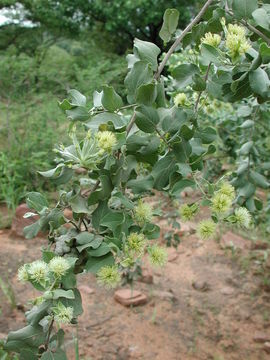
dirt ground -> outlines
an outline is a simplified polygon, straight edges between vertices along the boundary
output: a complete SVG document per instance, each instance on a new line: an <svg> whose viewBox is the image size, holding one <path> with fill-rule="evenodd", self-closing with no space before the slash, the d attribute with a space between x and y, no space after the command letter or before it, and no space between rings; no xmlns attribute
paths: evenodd
<svg viewBox="0 0 270 360"><path fill-rule="evenodd" d="M92 275L87 274L79 276L79 283L83 299L84 313L79 319L78 333L81 359L86 360L188 360L192 359L235 360L262 360L270 358L270 311L270 290L267 284L267 272L262 272L261 260L266 250L254 245L250 239L238 238L238 245L228 250L222 243L214 240L202 242L194 234L182 236L177 252L177 258L167 264L166 269L153 271L154 283L149 285L136 281L134 288L141 291L148 296L148 304L138 307L126 308L115 302L112 291L99 287ZM26 301L36 295L30 285L22 285L17 282L16 272L19 265L40 258L40 249L47 241L41 238L30 240L14 238L8 230L1 230L0 235L1 248L0 257L0 274L2 278L7 277L14 290L19 307L29 308ZM0 316L0 338L6 335L9 330L14 330L24 325L24 312L18 309L12 310L6 298L0 290L0 301L2 312ZM67 327L66 346L69 360L74 360L74 343L73 338L77 328ZM164 232L165 222L161 221ZM173 254L173 248L168 251Z"/></svg>

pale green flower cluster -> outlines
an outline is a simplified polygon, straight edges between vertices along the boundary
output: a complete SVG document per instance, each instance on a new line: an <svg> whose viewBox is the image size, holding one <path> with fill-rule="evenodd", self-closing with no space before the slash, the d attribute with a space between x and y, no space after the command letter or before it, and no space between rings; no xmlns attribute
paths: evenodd
<svg viewBox="0 0 270 360"><path fill-rule="evenodd" d="M249 228L251 221L251 216L249 212L246 208L242 207L238 207L240 208L236 209L234 214L235 222L238 225L245 228Z"/></svg>
<svg viewBox="0 0 270 360"><path fill-rule="evenodd" d="M49 263L49 268L56 278L60 278L66 274L70 267L70 265L66 259L60 256L55 256Z"/></svg>
<svg viewBox="0 0 270 360"><path fill-rule="evenodd" d="M187 97L185 93L178 93L174 98L174 102L175 106L179 107L180 106L185 106L187 103Z"/></svg>
<svg viewBox="0 0 270 360"><path fill-rule="evenodd" d="M216 34L212 34L211 32L207 32L201 40L201 43L207 44L212 46L214 47L218 47L221 41L221 39L220 35Z"/></svg>
<svg viewBox="0 0 270 360"><path fill-rule="evenodd" d="M211 207L212 207L213 212L219 216L223 215L223 216L227 214L230 210L232 206L232 203L235 197L235 190L233 186L227 182L222 182L218 190L215 192L213 197L211 201L212 203Z"/></svg>
<svg viewBox="0 0 270 360"><path fill-rule="evenodd" d="M204 220L200 222L197 229L197 234L201 239L206 240L210 239L214 237L216 233L216 229L217 225L211 220Z"/></svg>
<svg viewBox="0 0 270 360"><path fill-rule="evenodd" d="M151 205L146 203L141 200L139 200L138 204L135 208L134 211L134 215L135 221L139 224L137 225L144 226L146 222L147 223L151 222L153 215L153 210Z"/></svg>
<svg viewBox="0 0 270 360"><path fill-rule="evenodd" d="M57 306L53 307L52 309L54 316L55 321L59 324L69 324L73 318L73 308L64 306L60 301L59 303L58 301Z"/></svg>
<svg viewBox="0 0 270 360"><path fill-rule="evenodd" d="M149 260L152 265L161 267L166 265L168 257L167 251L164 248L157 245L154 245L148 248Z"/></svg>
<svg viewBox="0 0 270 360"><path fill-rule="evenodd" d="M199 208L197 204L187 205L189 204L183 204L179 209L179 214L182 220L184 221L188 221L192 219L196 214L197 213Z"/></svg>
<svg viewBox="0 0 270 360"><path fill-rule="evenodd" d="M114 288L119 285L119 284L121 281L121 276L118 269L119 268L115 265L111 265L113 266L105 266L100 269L97 274L97 280L98 284L102 285L108 288Z"/></svg>
<svg viewBox="0 0 270 360"><path fill-rule="evenodd" d="M26 267L29 278L30 279L35 282L41 284L47 281L48 280L49 272L48 264L41 260L38 260L28 265L30 266Z"/></svg>
<svg viewBox="0 0 270 360"><path fill-rule="evenodd" d="M70 265L68 261L64 258L57 256L52 259L48 264L41 260L34 261L34 262L29 264L25 264L19 268L18 273L18 277L19 281L23 282L32 281L41 285L45 286L47 281L50 280L50 275L52 278L59 279L65 275L69 269Z"/></svg>
<svg viewBox="0 0 270 360"><path fill-rule="evenodd" d="M146 245L146 239L144 235L142 234L135 233L131 233L127 238L126 245L126 251L128 254L137 255L135 256L140 257L144 254L144 250Z"/></svg>
<svg viewBox="0 0 270 360"><path fill-rule="evenodd" d="M243 55L251 48L250 44L246 38L245 33L245 28L241 26L234 24L229 24L228 27L228 31L226 35L226 46L232 59L234 60Z"/></svg>
<svg viewBox="0 0 270 360"><path fill-rule="evenodd" d="M111 153L113 148L117 143L117 141L116 137L114 133L110 131L100 131L96 134L97 142L98 140L98 145L101 150L102 153Z"/></svg>

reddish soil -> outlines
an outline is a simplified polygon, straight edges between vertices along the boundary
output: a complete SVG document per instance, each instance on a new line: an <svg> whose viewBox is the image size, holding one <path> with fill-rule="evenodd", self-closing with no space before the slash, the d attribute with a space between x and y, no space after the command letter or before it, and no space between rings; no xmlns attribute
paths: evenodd
<svg viewBox="0 0 270 360"><path fill-rule="evenodd" d="M149 299L147 304L139 307L125 308L113 299L113 292L97 286L94 276L87 274L79 276L84 308L84 313L79 319L78 331L81 360L127 360L131 359L148 360L188 360L192 359L235 360L259 360L269 359L265 343L270 340L270 295L268 287L261 287L267 273L261 274L262 267L260 261L266 250L250 250L252 241L242 238L242 242L247 244L240 249L227 250L216 241L201 242L195 235L183 236L178 249L178 257L171 262L162 270L154 270L154 284L150 285L136 282L134 288L146 294ZM16 272L19 265L39 258L41 245L46 244L46 239L23 240L10 237L9 231L5 230L0 232L1 251L0 256L0 274L3 279L7 276L15 292L17 301L27 309L27 301L36 295L30 285L22 285L17 282ZM0 302L2 310L0 317L0 337L6 335L8 331L17 329L24 325L24 313L20 310L11 310L6 298L0 290ZM69 360L74 360L73 336L77 328L67 327L66 346Z"/></svg>

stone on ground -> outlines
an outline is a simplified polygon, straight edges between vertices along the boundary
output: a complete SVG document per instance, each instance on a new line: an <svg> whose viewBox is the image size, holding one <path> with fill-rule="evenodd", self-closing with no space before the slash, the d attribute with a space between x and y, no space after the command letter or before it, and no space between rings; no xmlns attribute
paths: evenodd
<svg viewBox="0 0 270 360"><path fill-rule="evenodd" d="M119 289L121 290L117 290L114 295L114 299L121 304L128 307L130 306L134 306L143 305L147 303L147 299L146 295L140 292L140 291L128 289Z"/></svg>

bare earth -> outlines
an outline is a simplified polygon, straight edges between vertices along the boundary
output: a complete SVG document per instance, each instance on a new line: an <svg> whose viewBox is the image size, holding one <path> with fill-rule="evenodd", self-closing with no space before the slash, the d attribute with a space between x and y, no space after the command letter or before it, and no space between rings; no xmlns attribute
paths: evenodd
<svg viewBox="0 0 270 360"><path fill-rule="evenodd" d="M112 291L108 291L96 285L95 278L91 275L80 275L79 280L83 299L84 313L79 319L79 341L81 360L126 360L130 359L149 360L173 360L206 359L223 360L227 359L262 360L270 358L266 345L270 340L270 293L268 287L262 287L263 277L258 271L258 259L264 251L250 250L251 241L241 237L241 251L236 253L224 248L216 241L201 242L195 235L182 236L182 241L178 248L178 257L162 270L154 270L154 285L149 285L136 281L134 288L143 292L148 296L148 303L142 307L126 308L114 301ZM2 278L8 277L16 294L17 301L27 309L27 300L37 295L30 285L22 285L17 282L16 275L17 268L25 262L29 262L40 257L40 248L47 243L45 239L24 240L11 237L9 231L1 231L0 274ZM0 338L5 336L9 330L14 330L24 326L24 314L22 310L11 310L6 299L0 289L0 302L2 310L0 317ZM69 360L75 359L73 337L77 328L67 327L66 346Z"/></svg>

